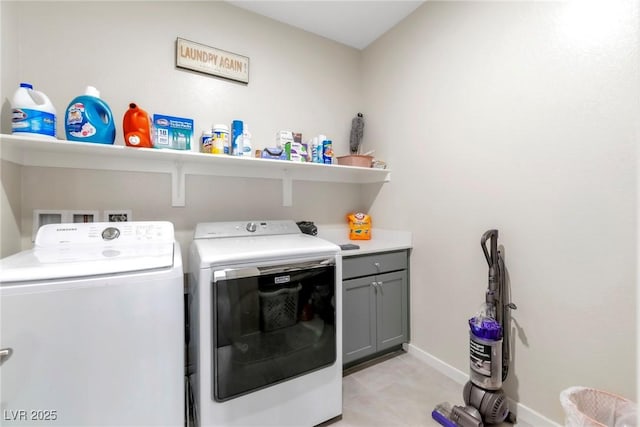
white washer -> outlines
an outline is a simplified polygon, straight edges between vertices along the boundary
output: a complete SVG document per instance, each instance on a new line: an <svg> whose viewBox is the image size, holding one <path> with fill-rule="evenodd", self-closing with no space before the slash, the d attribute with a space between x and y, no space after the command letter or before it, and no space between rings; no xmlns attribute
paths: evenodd
<svg viewBox="0 0 640 427"><path fill-rule="evenodd" d="M223 222L198 224L190 250L189 287L189 376L193 399L191 407L196 426L312 426L342 416L342 332L341 263L340 248L332 243L301 233L294 221L253 221L248 222Z"/></svg>
<svg viewBox="0 0 640 427"><path fill-rule="evenodd" d="M173 226L170 222L130 222L125 223L52 224L41 227L37 234L34 248L0 260L1 350L0 370L2 425L116 426L169 425L184 426L184 279L179 245L175 242Z"/></svg>

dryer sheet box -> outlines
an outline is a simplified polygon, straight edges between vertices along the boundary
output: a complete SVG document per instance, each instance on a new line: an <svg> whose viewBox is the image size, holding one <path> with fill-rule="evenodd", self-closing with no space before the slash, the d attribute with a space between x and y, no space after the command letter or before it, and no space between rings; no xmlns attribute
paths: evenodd
<svg viewBox="0 0 640 427"><path fill-rule="evenodd" d="M157 114L153 114L153 143L155 148L166 148L178 150L190 150L194 132L194 123L192 119Z"/></svg>

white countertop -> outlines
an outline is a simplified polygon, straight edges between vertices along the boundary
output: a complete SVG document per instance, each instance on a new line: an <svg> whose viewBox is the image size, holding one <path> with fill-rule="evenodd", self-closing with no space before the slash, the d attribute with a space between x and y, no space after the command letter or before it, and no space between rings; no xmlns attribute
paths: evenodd
<svg viewBox="0 0 640 427"><path fill-rule="evenodd" d="M350 240L348 226L339 224L331 224L329 225L317 225L318 231L318 237L339 245L351 243L360 246L360 249L346 250L341 251L342 256L345 257L397 250L404 250L412 248L412 240L411 233L407 231L380 229L374 227L371 232L371 240Z"/></svg>

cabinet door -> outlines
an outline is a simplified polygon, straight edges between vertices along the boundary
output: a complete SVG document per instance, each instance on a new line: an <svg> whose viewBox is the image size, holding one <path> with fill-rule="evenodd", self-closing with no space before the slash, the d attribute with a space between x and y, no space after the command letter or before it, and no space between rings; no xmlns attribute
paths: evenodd
<svg viewBox="0 0 640 427"><path fill-rule="evenodd" d="M377 351L379 351L401 344L407 341L407 336L408 314L407 308L408 304L408 292L407 273L405 269L404 271L383 274L376 276L377 284L374 288L377 295Z"/></svg>
<svg viewBox="0 0 640 427"><path fill-rule="evenodd" d="M375 279L373 276L343 281L343 365L357 359L373 354L376 350L376 303L373 283Z"/></svg>

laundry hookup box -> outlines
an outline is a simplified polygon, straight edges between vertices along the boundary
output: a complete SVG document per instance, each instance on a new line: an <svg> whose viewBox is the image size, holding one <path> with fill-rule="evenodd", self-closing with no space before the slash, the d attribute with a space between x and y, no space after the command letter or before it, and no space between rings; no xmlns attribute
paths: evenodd
<svg viewBox="0 0 640 427"><path fill-rule="evenodd" d="M156 114L154 114L152 126L153 142L154 148L166 148L178 150L190 150L194 132L194 123L192 119Z"/></svg>

